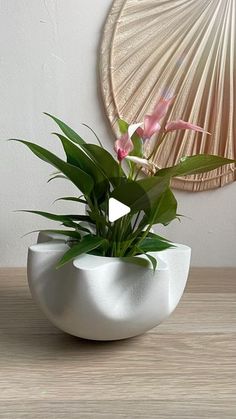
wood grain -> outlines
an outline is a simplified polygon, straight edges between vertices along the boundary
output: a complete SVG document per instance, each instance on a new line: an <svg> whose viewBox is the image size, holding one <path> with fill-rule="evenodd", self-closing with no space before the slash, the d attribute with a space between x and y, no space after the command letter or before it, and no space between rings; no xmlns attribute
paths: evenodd
<svg viewBox="0 0 236 419"><path fill-rule="evenodd" d="M236 418L236 290L236 269L193 269L186 292L179 306L168 321L144 335L133 339L117 342L91 342L78 339L62 333L49 323L33 302L29 293L24 269L0 269L0 418L105 418L167 418L185 419L213 418Z"/></svg>

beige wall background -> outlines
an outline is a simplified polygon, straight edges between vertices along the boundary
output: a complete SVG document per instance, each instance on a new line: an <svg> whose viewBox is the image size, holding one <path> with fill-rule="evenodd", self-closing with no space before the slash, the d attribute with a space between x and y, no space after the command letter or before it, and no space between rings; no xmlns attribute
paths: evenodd
<svg viewBox="0 0 236 419"><path fill-rule="evenodd" d="M102 29L106 16L111 5L111 0L96 1L92 0L0 0L0 174L0 266L22 266L26 265L27 246L34 242L36 234L21 238L27 232L41 228L46 228L55 224L36 216L12 212L17 209L40 209L59 213L74 211L76 207L66 203L51 204L57 197L73 193L73 188L64 181L57 180L49 184L46 183L49 175L53 170L46 164L40 161L21 145L4 141L4 139L17 137L35 141L62 155L61 149L55 138L48 134L56 129L52 122L42 115L43 111L50 112L65 120L90 141L94 142L92 135L80 124L84 122L90 124L97 132L105 145L111 150L114 138L104 115L104 110L100 97L97 68L99 46ZM176 191L179 202L179 213L186 215L179 224L178 220L165 229L161 227L158 231L174 241L190 245L193 250L192 266L236 266L235 240L236 236L236 188L234 183L222 189L196 194Z"/></svg>

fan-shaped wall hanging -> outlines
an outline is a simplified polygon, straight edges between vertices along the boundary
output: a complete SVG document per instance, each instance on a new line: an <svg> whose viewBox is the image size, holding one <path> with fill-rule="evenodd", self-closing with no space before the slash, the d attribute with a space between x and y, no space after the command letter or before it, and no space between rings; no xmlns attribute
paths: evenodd
<svg viewBox="0 0 236 419"><path fill-rule="evenodd" d="M102 45L100 68L102 89L107 115L115 132L117 119L122 118L130 122L140 122L145 114L152 110L158 98L163 95L163 91L167 89L177 96L171 111L170 119L183 119L202 126L213 135L209 136L195 133L189 131L179 131L169 136L160 148L156 161L159 167L165 167L176 163L182 156L203 153L216 154L235 159L236 123L235 119L236 87L236 56L235 52L236 0L115 0L106 23ZM219 187L235 180L235 172L233 166L226 166L207 174L175 179L173 186L180 189L199 191Z"/></svg>

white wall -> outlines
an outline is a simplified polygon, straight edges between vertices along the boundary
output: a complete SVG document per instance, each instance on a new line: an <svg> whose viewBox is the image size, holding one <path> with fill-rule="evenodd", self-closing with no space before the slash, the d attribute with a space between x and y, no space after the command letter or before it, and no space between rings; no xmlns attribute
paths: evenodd
<svg viewBox="0 0 236 419"><path fill-rule="evenodd" d="M103 0L98 2L94 0L0 0L0 136L1 140L0 189L1 198L0 215L0 266L24 266L26 262L27 246L35 240L35 235L21 239L22 235L29 231L50 226L53 224L33 215L14 213L16 209L29 208L60 212L73 210L69 203L50 205L55 198L73 192L73 188L63 181L46 184L47 179L52 170L49 166L40 161L21 145L4 141L4 138L18 137L37 141L55 151L61 152L55 138L48 136L56 127L41 112L47 111L60 117L73 126L92 142L92 136L80 124L85 122L93 126L108 147L112 148L113 137L105 119L99 93L97 75L97 54L101 31L107 13L111 4L111 0ZM236 214L236 185L229 185L223 189L197 194L178 192L177 197L180 203L179 212L191 218L183 218L182 223L174 222L164 234L171 239L191 245L193 249L193 266L236 266L235 254Z"/></svg>

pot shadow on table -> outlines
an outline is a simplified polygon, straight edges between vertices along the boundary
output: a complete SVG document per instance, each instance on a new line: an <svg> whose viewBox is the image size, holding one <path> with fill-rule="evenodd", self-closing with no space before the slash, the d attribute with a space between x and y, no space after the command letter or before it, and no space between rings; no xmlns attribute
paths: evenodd
<svg viewBox="0 0 236 419"><path fill-rule="evenodd" d="M118 341L91 341L72 336L61 331L51 324L50 322L37 306L32 299L30 293L23 288L16 293L15 290L10 288L10 290L0 289L0 354L2 348L6 348L13 353L21 351L26 355L28 352L32 357L32 350L37 359L37 354L47 353L47 355L61 355L64 353L67 355L73 353L91 355L96 351L96 355L107 357L107 353L111 352L122 351L137 344L137 340L142 339L142 336Z"/></svg>

